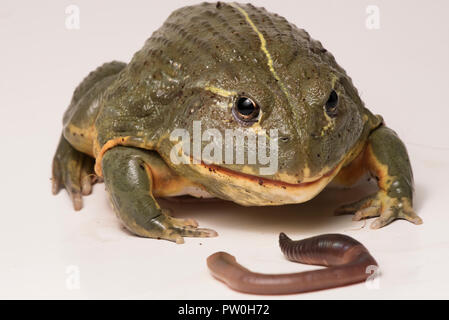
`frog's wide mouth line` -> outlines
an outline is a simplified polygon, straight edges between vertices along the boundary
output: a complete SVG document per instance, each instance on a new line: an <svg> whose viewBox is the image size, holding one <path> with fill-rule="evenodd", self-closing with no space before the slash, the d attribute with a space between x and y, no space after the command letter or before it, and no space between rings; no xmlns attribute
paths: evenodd
<svg viewBox="0 0 449 320"><path fill-rule="evenodd" d="M333 168L318 178L314 180L295 184L282 181L265 178L236 171L226 168L215 165L208 165L201 161L201 166L207 169L213 173L220 173L230 177L237 178L242 178L254 183L256 183L262 186L266 185L267 186L277 187L285 189L290 188L299 188L309 186L321 182L321 181L334 175L339 168L340 168L344 161L342 161Z"/></svg>

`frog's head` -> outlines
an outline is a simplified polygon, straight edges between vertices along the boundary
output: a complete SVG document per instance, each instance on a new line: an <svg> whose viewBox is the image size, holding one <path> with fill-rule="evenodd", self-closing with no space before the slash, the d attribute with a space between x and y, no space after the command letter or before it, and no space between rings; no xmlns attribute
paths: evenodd
<svg viewBox="0 0 449 320"><path fill-rule="evenodd" d="M275 183L290 185L300 185L326 179L326 183L334 176L359 140L364 128L363 104L345 71L337 65L332 55L325 50L320 43L310 38L306 32L288 23L284 19L248 5L227 5L228 24L239 27L238 31L220 33L230 41L225 41L205 32L201 38L210 45L207 55L198 60L193 73L189 75L190 87L186 86L187 93L182 101L183 115L175 122L193 132L194 123L201 122L201 132L211 129L222 136L223 162L208 167L209 171L244 177L248 179L255 178L260 184ZM225 138L227 130L249 134L254 133L268 136L267 145L277 144L276 170L263 174L261 168L268 168L270 164L258 162L252 165L245 157L245 164L225 163ZM244 145L245 155L255 149ZM211 141L202 141L203 150ZM265 149L256 152L268 153ZM280 34L279 30L287 30Z"/></svg>

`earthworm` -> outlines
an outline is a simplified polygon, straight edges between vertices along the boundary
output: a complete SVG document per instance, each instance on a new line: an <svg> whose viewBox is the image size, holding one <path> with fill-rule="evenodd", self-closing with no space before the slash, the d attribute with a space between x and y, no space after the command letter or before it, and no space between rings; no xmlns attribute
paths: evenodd
<svg viewBox="0 0 449 320"><path fill-rule="evenodd" d="M255 294L287 294L307 292L343 286L365 281L371 275L367 270L367 266L377 266L377 262L360 242L348 236L340 234L325 234L297 241L293 241L282 232L279 236L280 249L288 260L305 264L318 265L328 267L323 269L296 273L276 274L265 274L252 272L238 263L235 257L225 252L217 252L208 257L207 264L213 276L223 282L236 291Z"/></svg>

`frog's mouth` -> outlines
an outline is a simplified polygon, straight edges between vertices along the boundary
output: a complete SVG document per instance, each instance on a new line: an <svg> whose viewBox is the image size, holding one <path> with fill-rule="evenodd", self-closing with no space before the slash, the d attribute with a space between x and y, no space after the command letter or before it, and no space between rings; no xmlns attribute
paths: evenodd
<svg viewBox="0 0 449 320"><path fill-rule="evenodd" d="M203 162L201 162L201 166L208 170L210 173L228 177L233 180L237 179L241 181L242 179L252 184L257 184L261 186L272 187L277 188L288 189L292 188L296 189L301 188L310 187L314 185L321 184L322 182L331 180L339 171L344 161L342 161L334 167L328 171L314 179L310 180L306 182L296 183L290 183L279 180L275 180L253 175L248 174L241 172L236 171L216 165L206 164Z"/></svg>
<svg viewBox="0 0 449 320"><path fill-rule="evenodd" d="M215 164L208 164L201 162L192 167L203 177L209 177L211 180L204 189L212 195L224 199L232 201L245 206L265 206L280 205L305 202L313 198L325 188L339 172L345 162L345 158L335 166L328 170L324 169L322 174L310 178L306 181L298 183L294 183L262 177L225 168ZM197 182L201 185L201 179Z"/></svg>

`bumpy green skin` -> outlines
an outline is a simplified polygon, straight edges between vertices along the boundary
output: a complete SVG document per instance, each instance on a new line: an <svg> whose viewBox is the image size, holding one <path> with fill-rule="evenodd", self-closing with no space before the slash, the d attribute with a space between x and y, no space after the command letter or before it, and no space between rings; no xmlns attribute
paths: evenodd
<svg viewBox="0 0 449 320"><path fill-rule="evenodd" d="M379 184L382 201L396 200L396 207L401 204L412 205L412 180L410 164L405 148L395 134L381 124L381 119L366 109L348 75L336 62L333 56L306 32L277 15L249 4L205 3L200 5L181 8L172 13L161 28L150 37L127 65L115 62L106 64L95 71L80 85L64 118L64 137L79 151L95 156L103 168L102 173L116 211L129 230L139 235L164 238L179 242L184 234L179 228L193 228L191 221L173 222L161 211L151 193L151 174L141 168L142 163L151 166L145 151L136 149L154 150L151 156L161 157L172 171L204 187L213 196L238 202L240 193L228 193L229 188L241 188L241 181L217 181L214 176L201 174L190 165L175 165L170 160L170 151L175 143L169 140L170 133L177 128L184 128L191 132L194 120L201 120L202 130L219 129L223 135L226 129L251 130L236 122L230 110L240 94L252 97L261 108L261 117L257 125L266 130L275 129L279 131L279 171L265 178L293 184L311 180L344 161L356 151L371 150L371 160L367 162L368 170L375 175L380 163L388 168L388 175L394 178L393 187L387 188ZM386 211L371 198L356 205L342 207L341 212L357 211L356 217L367 213L367 207L372 217ZM332 89L338 93L338 116L331 120L325 113L324 106ZM259 165L222 164L220 167L257 176ZM94 140L74 138L73 125L79 128L89 128L94 125ZM101 157L107 143L127 136L125 146L111 148ZM396 209L388 213L389 221L404 215ZM255 193L252 204L256 205L259 196L262 204L263 193ZM208 236L212 233L192 231L194 235ZM63 148L58 148L57 156L66 152Z"/></svg>

